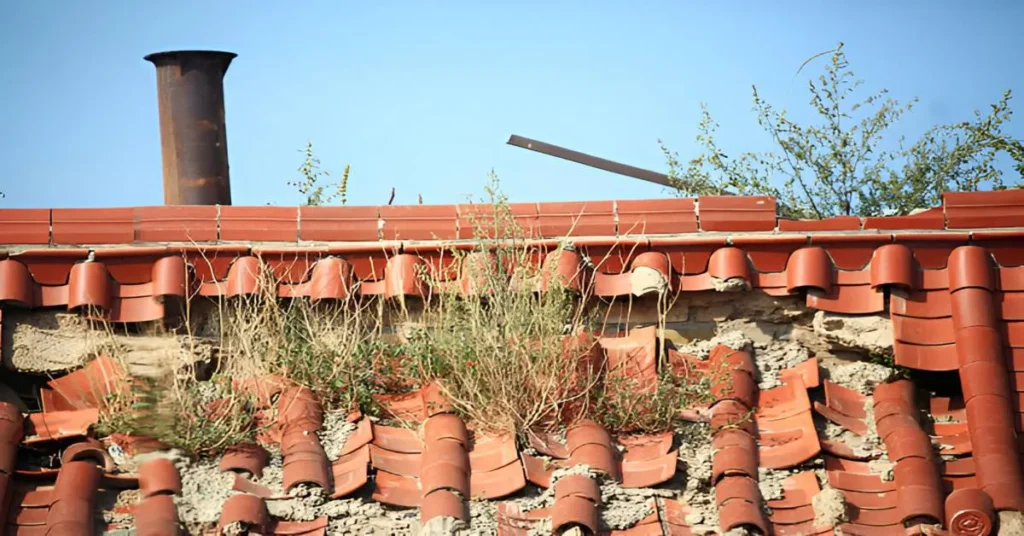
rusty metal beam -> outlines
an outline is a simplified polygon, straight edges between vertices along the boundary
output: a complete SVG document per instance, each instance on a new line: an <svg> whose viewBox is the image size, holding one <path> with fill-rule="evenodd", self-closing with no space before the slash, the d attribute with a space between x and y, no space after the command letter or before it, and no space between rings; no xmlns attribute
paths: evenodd
<svg viewBox="0 0 1024 536"><path fill-rule="evenodd" d="M163 167L164 201L166 205L231 205L231 200L224 104L223 78L236 53L217 51L169 51L147 55L144 59L156 65L157 87Z"/></svg>
<svg viewBox="0 0 1024 536"><path fill-rule="evenodd" d="M628 165L597 157L565 148L512 134L508 141L508 144L592 167L606 171L646 181L668 187L672 187L671 179L666 175L649 170Z"/></svg>

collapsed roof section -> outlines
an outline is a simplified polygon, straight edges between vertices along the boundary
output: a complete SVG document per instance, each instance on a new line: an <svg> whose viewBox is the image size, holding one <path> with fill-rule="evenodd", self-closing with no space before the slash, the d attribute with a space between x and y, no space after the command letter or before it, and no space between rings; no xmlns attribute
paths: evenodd
<svg viewBox="0 0 1024 536"><path fill-rule="evenodd" d="M738 528L774 533L902 534L911 530L983 535L998 524L996 513L1024 511L1020 395L1024 390L1024 192L946 193L943 206L911 216L797 221L777 219L772 198L748 197L514 204L507 207L542 264L603 300L640 295L652 288L684 294L728 289L799 298L811 309L851 316L884 314L892 321L894 363L913 371L958 373L955 396L920 398L913 383L903 379L860 393L820 377L815 359L783 371L780 385L766 388L753 382L756 356L719 345L709 354L734 368L733 383L701 415L711 423L713 504L719 530ZM103 209L0 209L0 301L4 310L46 308L90 311L126 325L163 320L166 298L233 297L257 292L261 273L274 276L279 297L333 300L356 296L392 298L422 296L429 290L423 273L438 275L444 292L473 293L472 274L453 270L447 248L465 249L485 262L496 262L478 239L481 221L494 221L491 205L328 207L175 206ZM325 418L313 399L285 382L274 388L282 398L300 402L298 410L280 409L278 433L287 487L318 485L335 498L346 497L373 481L372 502L419 509L423 524L435 518L483 522L465 509L468 497L502 498L531 485L555 490L550 501L533 510L518 502L502 502L491 518L500 534L524 534L547 522L556 533L569 526L605 532L608 494L598 487L598 474L624 488L660 486L671 491L678 458L671 436L622 436L588 421L561 438L543 437L526 446L506 437L476 437L447 409L430 410L426 391L389 402L394 410L426 424L420 433L378 425L352 414L344 447L329 460L312 434L321 430ZM158 460L143 465L135 475L112 470L108 445L87 437L97 417L97 398L68 396L84 376L110 377L109 364L98 360L40 390L41 410L27 416L5 403L4 489L17 494L7 519L16 533L86 527L100 489L137 486L141 494L129 510L139 526L153 526L152 535L177 531L174 496L184 493L175 465ZM328 513L309 522L275 517L266 510L280 491L247 479L263 472L267 453L242 445L222 460L221 469L237 473L217 530L239 523L275 534L324 534L331 520ZM693 504L652 494L648 513L619 534L682 534L700 532ZM875 457L816 431L810 410L855 435L874 434L893 471L887 478L874 471ZM15 447L62 451L63 464L48 473L19 468ZM616 342L601 343L610 358L634 359L638 348L652 347L654 331L634 330ZM838 489L851 506L845 517L823 520L814 502ZM765 487L766 471L794 471L775 492ZM548 253L565 240L573 246L556 257ZM812 404L807 394L822 388L825 401ZM803 468L824 463L825 479ZM753 422L738 422L736 416L753 411ZM921 422L920 412L929 413L936 423ZM673 359L684 365L693 357L680 354ZM571 472L581 462L592 471Z"/></svg>

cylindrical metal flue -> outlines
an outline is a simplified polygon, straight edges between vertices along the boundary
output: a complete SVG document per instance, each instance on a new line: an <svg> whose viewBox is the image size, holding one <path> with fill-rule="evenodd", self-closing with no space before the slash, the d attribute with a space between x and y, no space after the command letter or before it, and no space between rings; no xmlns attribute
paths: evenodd
<svg viewBox="0 0 1024 536"><path fill-rule="evenodd" d="M231 205L231 200L224 104L223 78L236 53L216 51L168 51L148 55L144 58L156 66L165 205Z"/></svg>

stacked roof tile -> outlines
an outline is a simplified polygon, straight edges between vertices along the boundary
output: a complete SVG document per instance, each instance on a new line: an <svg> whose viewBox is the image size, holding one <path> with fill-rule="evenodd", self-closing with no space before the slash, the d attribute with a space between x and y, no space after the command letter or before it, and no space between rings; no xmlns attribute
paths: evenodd
<svg viewBox="0 0 1024 536"><path fill-rule="evenodd" d="M337 456L329 457L319 438L326 417L314 394L284 378L261 382L263 408L275 423L264 444L235 444L220 460L218 469L233 476L213 533L289 534L372 533L373 527L345 527L324 510L300 521L275 515L275 502L313 489L337 500L352 498L414 513L402 530L420 526L445 533L456 519L483 533L684 534L736 530L773 534L993 534L1009 513L1024 511L1024 472L1021 467L1024 385L1024 192L948 193L942 206L909 216L795 221L776 218L775 200L761 196L510 205L511 212L537 249L539 260L579 287L590 284L596 298L639 296L653 288L676 293L747 290L775 297L799 297L809 309L846 316L887 314L892 322L893 360L910 375L949 373L947 393L934 394L907 379L887 382L864 394L823 377L815 357L782 370L777 385L758 385L757 353L718 344L706 359L674 350L657 360L657 330L651 326L601 338L600 348L608 362L630 362L633 376L651 384L663 365L698 374L723 365L729 381L712 386L714 400L705 408L679 408L681 417L706 421L713 452L709 468L716 522L708 528L683 492L689 468L670 429L660 434L625 434L590 421L573 423L562 438L537 432L525 440L471 430L433 386L378 400L388 413L419 424L415 429L384 426L357 412L343 418L352 429ZM321 301L355 296L412 297L427 293L424 269L448 280L441 291L470 294L475 288L472 272L452 272L443 248L475 249L473 223L488 217L488 206L454 205L394 207L150 207L107 209L0 209L0 300L3 310L59 308L129 324L163 320L171 301L256 294L263 274L274 275L279 297ZM0 402L0 504L9 534L92 534L134 527L137 535L175 535L185 530L178 509L184 487L173 457L156 455L126 473L111 457L139 445L143 438L93 437L101 399L121 388L124 372L109 360L99 359L40 386L26 414L13 403ZM611 527L601 513L620 490L657 490L644 496L645 511L627 527ZM270 486L262 480L271 458L267 448L280 453L281 482ZM847 506L842 516L828 517L819 503L838 492ZM843 440L850 437L873 438L882 454L866 453ZM137 490L129 503L106 504L124 490ZM557 256L547 253L565 238L573 247ZM478 262L498 262L488 251L476 251ZM786 471L776 490L770 480L774 471ZM826 420L846 435L822 433Z"/></svg>

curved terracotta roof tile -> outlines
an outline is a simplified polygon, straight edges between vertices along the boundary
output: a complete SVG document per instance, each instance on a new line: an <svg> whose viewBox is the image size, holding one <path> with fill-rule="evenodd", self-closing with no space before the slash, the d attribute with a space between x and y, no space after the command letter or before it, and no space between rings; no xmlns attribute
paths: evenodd
<svg viewBox="0 0 1024 536"><path fill-rule="evenodd" d="M997 522L996 515L991 498L983 491L976 489L961 489L952 492L946 499L945 506L947 515L946 524L952 536L988 536L994 532Z"/></svg>
<svg viewBox="0 0 1024 536"><path fill-rule="evenodd" d="M568 429L566 434L570 465L586 464L594 470L607 474L616 481L621 481L621 470L616 458L616 450L612 443L610 434L600 425L592 421L581 421Z"/></svg>
<svg viewBox="0 0 1024 536"><path fill-rule="evenodd" d="M469 447L469 433L462 419L453 414L440 414L427 419L424 423L424 443L427 444L442 440L451 440L456 442L465 447Z"/></svg>
<svg viewBox="0 0 1024 536"><path fill-rule="evenodd" d="M425 497L438 490L456 491L463 497L470 497L470 484L466 468L448 462L439 462L423 468L419 476L421 493Z"/></svg>
<svg viewBox="0 0 1024 536"><path fill-rule="evenodd" d="M111 305L110 286L109 276L104 265L96 262L85 262L74 265L70 271L68 289L68 310L74 310L80 307L92 306L102 309L109 309Z"/></svg>
<svg viewBox="0 0 1024 536"><path fill-rule="evenodd" d="M106 355L100 355L81 368L60 377L49 380L47 384L50 388L49 393L43 398L44 406L43 410L47 412L58 411L68 411L98 407L101 400L113 393L125 393L129 387L125 381L126 373L121 365Z"/></svg>
<svg viewBox="0 0 1024 536"><path fill-rule="evenodd" d="M372 444L368 446L369 455L373 467L388 472L403 476L420 477L421 460L422 456L420 453L406 453L394 452Z"/></svg>
<svg viewBox="0 0 1024 536"><path fill-rule="evenodd" d="M582 481L591 479L584 476L577 478L569 475L555 483L556 500L552 509L552 529L554 534L562 534L569 528L575 526L586 528L585 534L597 535L598 526L598 505L600 501L600 493L598 492L595 499L593 487L596 487L596 481L592 487Z"/></svg>
<svg viewBox="0 0 1024 536"><path fill-rule="evenodd" d="M156 495L143 500L132 508L137 536L179 536L180 530L177 509L173 498L168 495Z"/></svg>
<svg viewBox="0 0 1024 536"><path fill-rule="evenodd" d="M291 491L296 485L303 484L315 485L325 490L329 490L329 466L327 457L314 434L315 447L311 444L310 446L284 453L283 470L283 484L285 492Z"/></svg>
<svg viewBox="0 0 1024 536"><path fill-rule="evenodd" d="M257 294L260 289L260 281L263 275L264 266L258 257L246 255L235 258L230 264L223 282L217 280L201 283L200 294L206 296L218 296L231 297Z"/></svg>
<svg viewBox="0 0 1024 536"><path fill-rule="evenodd" d="M806 303L808 307L829 312L845 314L870 314L884 312L884 293L866 284L856 285L836 285L827 293L810 292L807 296Z"/></svg>
<svg viewBox="0 0 1024 536"><path fill-rule="evenodd" d="M868 463L843 459L827 455L823 457L829 483L832 487L842 490L877 493L896 491L896 482L883 480L881 475L873 473Z"/></svg>
<svg viewBox="0 0 1024 536"><path fill-rule="evenodd" d="M946 345L928 346L909 344L899 341L895 341L893 347L895 362L898 365L913 369L933 371L948 371L957 370L959 365L956 346L952 344Z"/></svg>
<svg viewBox="0 0 1024 536"><path fill-rule="evenodd" d="M815 401L814 408L817 413L836 424L858 435L862 436L868 434L868 425L864 420L849 416L833 408Z"/></svg>
<svg viewBox="0 0 1024 536"><path fill-rule="evenodd" d="M297 427L307 432L319 430L323 423L323 410L314 393L306 387L295 386L287 388L282 391L278 399L278 424L283 428L293 428Z"/></svg>
<svg viewBox="0 0 1024 536"><path fill-rule="evenodd" d="M237 491L266 499L275 497L275 492L266 486L251 480L246 476L240 473L235 475L231 489Z"/></svg>
<svg viewBox="0 0 1024 536"><path fill-rule="evenodd" d="M424 434L423 451L420 457L419 488L422 499L421 519L424 524L439 516L453 517L464 520L468 519L466 505L463 501L471 496L470 467L468 448L470 442L469 433L463 421L458 416L451 414L438 414L427 419L423 425Z"/></svg>
<svg viewBox="0 0 1024 536"><path fill-rule="evenodd" d="M527 480L523 464L517 458L503 467L485 471L473 469L470 475L471 496L475 498L496 499L516 493L526 487Z"/></svg>
<svg viewBox="0 0 1024 536"><path fill-rule="evenodd" d="M813 522L815 518L815 512L813 506L809 504L802 506L793 508L773 510L769 518L772 524L781 526L792 525L801 525L808 526L813 528Z"/></svg>
<svg viewBox="0 0 1024 536"><path fill-rule="evenodd" d="M724 247L716 250L711 254L707 271L714 278L725 281L735 279L741 280L749 284L751 280L751 272L746 252L741 249L734 247Z"/></svg>
<svg viewBox="0 0 1024 536"><path fill-rule="evenodd" d="M902 343L925 346L946 345L954 343L954 330L953 321L951 317L931 319L908 317L892 314L891 318L894 338Z"/></svg>
<svg viewBox="0 0 1024 536"><path fill-rule="evenodd" d="M471 471L484 473L497 470L519 460L519 454L517 449L515 436L510 434L487 435L475 432L472 442L471 450L469 456Z"/></svg>
<svg viewBox="0 0 1024 536"><path fill-rule="evenodd" d="M99 418L98 408L69 411L59 411L40 413L30 413L25 422L23 443L30 444L75 437L85 437L93 425L97 423Z"/></svg>
<svg viewBox="0 0 1024 536"><path fill-rule="evenodd" d="M671 449L673 442L673 436L671 432L666 432L659 434L646 434L622 436L616 437L616 442L623 447L622 457L624 462L643 461L652 460L660 457L668 453Z"/></svg>
<svg viewBox="0 0 1024 536"><path fill-rule="evenodd" d="M334 461L331 466L333 485L332 499L345 496L359 489L368 482L369 467L371 462L370 446L364 444L361 448L344 454Z"/></svg>
<svg viewBox="0 0 1024 536"><path fill-rule="evenodd" d="M948 263L951 303L961 381L964 387L968 426L979 484L991 497L997 509L1024 509L1024 476L1018 451L1016 431L1011 402L1008 397L1011 378L1006 368L996 317L996 306L992 293L995 287L995 276L990 255L985 249L977 246L960 246L950 254ZM1006 465L997 470L997 463Z"/></svg>
<svg viewBox="0 0 1024 536"><path fill-rule="evenodd" d="M587 499L596 504L600 503L601 499L601 491L597 481L585 475L566 475L557 482L555 488L555 496L556 500L571 496L575 496Z"/></svg>
<svg viewBox="0 0 1024 536"><path fill-rule="evenodd" d="M668 481L675 475L678 459L678 454L675 450L657 458L644 460L624 460L621 465L622 481L622 488L637 488L652 487Z"/></svg>
<svg viewBox="0 0 1024 536"><path fill-rule="evenodd" d="M904 244L886 244L875 249L873 253L870 267L871 279L871 287L886 285L908 289L913 288L915 263L912 250Z"/></svg>
<svg viewBox="0 0 1024 536"><path fill-rule="evenodd" d="M890 296L890 311L894 314L917 318L940 318L952 316L951 303L948 288L940 290L917 290L909 292L893 292Z"/></svg>
<svg viewBox="0 0 1024 536"><path fill-rule="evenodd" d="M421 508L421 519L423 523L439 517L449 517L465 521L469 519L468 508L460 495L447 490L441 489L431 492L423 497Z"/></svg>
<svg viewBox="0 0 1024 536"><path fill-rule="evenodd" d="M657 349L657 326L630 329L629 334L623 337L604 337L599 340L599 344L606 355L606 368L605 375L610 378L634 380L627 383L628 388L644 390L651 392L657 388ZM606 387L615 387L618 383L612 382Z"/></svg>
<svg viewBox="0 0 1024 536"><path fill-rule="evenodd" d="M797 374L790 376L789 382L774 388L758 391L757 402L757 411L755 415L758 421L773 421L791 418L810 409L810 403L802 376Z"/></svg>
<svg viewBox="0 0 1024 536"><path fill-rule="evenodd" d="M50 266L37 268L12 259L0 261L0 301L11 301L27 307L42 307L65 306L71 311L84 307L98 307L109 320L117 322L137 322L157 320L164 316L163 304L155 298L167 296L185 297L184 272L184 260L173 255L164 259L147 261L146 276L119 282L110 275L115 266L96 261L76 262L85 259L85 255L78 255L76 250L56 250L45 255L38 253L20 257L23 262L45 262ZM60 256L66 264L53 261ZM128 257L129 251L122 249L121 254Z"/></svg>
<svg viewBox="0 0 1024 536"><path fill-rule="evenodd" d="M418 507L422 501L417 478L406 477L378 470L374 480L375 488L372 496L374 500L391 505L409 507Z"/></svg>
<svg viewBox="0 0 1024 536"><path fill-rule="evenodd" d="M46 518L47 534L57 535L64 534L94 534L93 515L95 504L95 495L103 471L92 461L71 461L61 467L54 485L49 511Z"/></svg>
<svg viewBox="0 0 1024 536"><path fill-rule="evenodd" d="M321 517L310 521L295 521L271 520L270 525L270 533L276 536L326 536L329 523L328 517Z"/></svg>
<svg viewBox="0 0 1024 536"><path fill-rule="evenodd" d="M63 452L61 456L61 462L66 463L70 461L81 460L90 461L106 472L113 472L115 464L112 458L99 441L91 438L86 438L85 440L74 443L68 446Z"/></svg>
<svg viewBox="0 0 1024 536"><path fill-rule="evenodd" d="M824 249L817 247L807 247L796 251L790 256L786 271L786 291L792 293L802 289L814 289L824 292L830 291L832 287L832 278L833 268L831 259Z"/></svg>
<svg viewBox="0 0 1024 536"><path fill-rule="evenodd" d="M843 494L846 501L860 510L886 510L896 508L896 492L867 492L848 490L843 490Z"/></svg>
<svg viewBox="0 0 1024 536"><path fill-rule="evenodd" d="M817 388L820 384L820 372L818 362L816 357L811 357L797 366L784 370L780 372L780 380L785 384L792 384L795 379L799 378L806 389Z"/></svg>
<svg viewBox="0 0 1024 536"><path fill-rule="evenodd" d="M812 504L813 497L820 492L820 486L816 476L813 471L802 471L784 479L782 483L783 491L782 497L778 499L767 500L766 505L773 510L782 509L797 508Z"/></svg>
<svg viewBox="0 0 1024 536"><path fill-rule="evenodd" d="M554 471L566 465L566 461L556 459L552 462L539 457L534 456L524 453L520 453L521 460L523 465L524 472L528 481L542 488L546 489L551 487L551 481Z"/></svg>
<svg viewBox="0 0 1024 536"><path fill-rule="evenodd" d="M890 459L895 462L894 473L897 487L896 502L903 523L926 524L938 524L944 520L943 505L943 489L931 441L916 419L917 411L913 384L906 379L877 386L874 393L875 418L879 436L883 439ZM882 411L887 404L893 408L888 411Z"/></svg>
<svg viewBox="0 0 1024 536"><path fill-rule="evenodd" d="M181 493L181 482L178 470L169 458L154 458L142 464L139 469L139 486L141 498L147 498L157 495L176 495Z"/></svg>
<svg viewBox="0 0 1024 536"><path fill-rule="evenodd" d="M730 499L719 506L719 526L726 531L742 528L755 528L763 534L768 534L767 524L760 503L760 497L758 493L758 502L740 498Z"/></svg>
<svg viewBox="0 0 1024 536"><path fill-rule="evenodd" d="M758 438L758 455L761 465L769 468L780 469L796 466L811 459L820 453L822 446L815 431L809 398L800 376L791 376L789 384L764 391L759 394L759 400L764 399L766 408L754 414Z"/></svg>
<svg viewBox="0 0 1024 536"><path fill-rule="evenodd" d="M222 533L225 527L236 523L253 532L261 533L268 526L269 516L263 499L249 494L241 493L230 496L224 503L218 523L218 533Z"/></svg>
<svg viewBox="0 0 1024 536"><path fill-rule="evenodd" d="M451 465L459 469L463 474L468 475L469 469L469 461L468 454L465 447L456 441L443 439L424 444L424 451L421 456L421 473L435 464L446 464Z"/></svg>
<svg viewBox="0 0 1024 536"><path fill-rule="evenodd" d="M414 431L403 428L375 425L372 425L373 439L373 444L390 451L405 453L420 453L423 449L422 444Z"/></svg>
<svg viewBox="0 0 1024 536"><path fill-rule="evenodd" d="M374 394L373 397L376 403L380 406L382 411L385 415L397 420L405 422L420 422L425 418L425 414L423 405L423 401L419 391L412 391L414 392L395 394Z"/></svg>
<svg viewBox="0 0 1024 536"><path fill-rule="evenodd" d="M269 453L260 445L253 443L242 443L228 448L221 459L219 466L221 471L243 472L256 477L262 476L263 469L266 467L269 461Z"/></svg>
<svg viewBox="0 0 1024 536"><path fill-rule="evenodd" d="M25 420L19 409L13 405L6 402L0 402L0 519L7 519L9 506L7 498L10 493L11 476L15 469L18 450L18 446L23 436L23 428Z"/></svg>
<svg viewBox="0 0 1024 536"><path fill-rule="evenodd" d="M282 285L278 292L282 297L307 296L314 302L325 300L342 300L350 296L354 282L353 267L342 258L334 257L329 257L318 260L313 266L308 282L291 285Z"/></svg>

